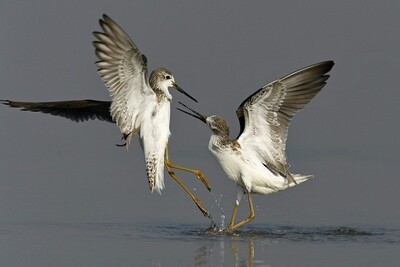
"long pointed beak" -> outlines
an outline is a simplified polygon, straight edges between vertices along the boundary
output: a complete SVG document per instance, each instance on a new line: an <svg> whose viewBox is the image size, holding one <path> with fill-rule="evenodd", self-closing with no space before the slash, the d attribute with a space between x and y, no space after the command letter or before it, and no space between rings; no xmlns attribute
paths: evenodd
<svg viewBox="0 0 400 267"><path fill-rule="evenodd" d="M191 113L189 112L179 108L177 108L178 110L187 114L195 118L196 118L205 123L207 123L207 116L203 115L196 111L190 108L181 102L177 102L187 109L193 113Z"/></svg>
<svg viewBox="0 0 400 267"><path fill-rule="evenodd" d="M191 99L196 102L198 102L198 101L187 93L180 87L175 83L174 82L173 87L179 91L181 93L185 95Z"/></svg>

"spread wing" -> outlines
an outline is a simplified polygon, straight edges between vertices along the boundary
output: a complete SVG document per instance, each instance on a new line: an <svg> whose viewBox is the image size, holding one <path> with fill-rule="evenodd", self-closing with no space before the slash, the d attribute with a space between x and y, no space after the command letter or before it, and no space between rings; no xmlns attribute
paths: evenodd
<svg viewBox="0 0 400 267"><path fill-rule="evenodd" d="M112 102L110 111L113 119L116 122L122 133L127 135L137 131L140 126L140 122L136 120L139 113L146 98L150 97L154 97L155 94L150 87L147 81L147 61L145 56L141 54L138 48L121 27L114 22L109 16L103 15L99 22L103 32L94 32L95 37L99 40L93 42L96 54L99 59L97 63L98 71L109 91L112 98Z"/></svg>
<svg viewBox="0 0 400 267"><path fill-rule="evenodd" d="M102 120L109 122L114 122L110 114L110 108L111 102L107 101L85 100L62 101L48 102L22 102L7 100L0 100L4 104L14 108L19 108L24 111L40 112L62 117L78 122L97 119Z"/></svg>
<svg viewBox="0 0 400 267"><path fill-rule="evenodd" d="M334 61L326 61L306 67L274 81L264 86L242 102L236 112L240 122L241 129L238 138L238 142L253 153L255 153L265 166L275 173L279 173L284 176L290 175L286 161L285 148L289 125L294 114L300 110L324 87L329 76L324 74L330 71L334 64Z"/></svg>

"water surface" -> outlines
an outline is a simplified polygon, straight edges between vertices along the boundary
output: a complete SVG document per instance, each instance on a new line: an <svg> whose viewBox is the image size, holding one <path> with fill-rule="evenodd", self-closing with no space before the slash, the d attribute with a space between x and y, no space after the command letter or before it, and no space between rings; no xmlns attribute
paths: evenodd
<svg viewBox="0 0 400 267"><path fill-rule="evenodd" d="M140 223L103 223L61 224L38 223L16 224L0 224L0 266L199 266L367 266L396 266L400 260L400 229L371 226L346 227L342 226L291 226L252 224L232 233L207 230L207 225L154 222Z"/></svg>

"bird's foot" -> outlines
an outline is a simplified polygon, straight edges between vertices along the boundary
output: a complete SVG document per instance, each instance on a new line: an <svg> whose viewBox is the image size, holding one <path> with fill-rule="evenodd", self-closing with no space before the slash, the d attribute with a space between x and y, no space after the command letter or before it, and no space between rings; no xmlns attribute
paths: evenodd
<svg viewBox="0 0 400 267"><path fill-rule="evenodd" d="M127 145L127 143L122 143L124 144L114 144L118 147L126 147Z"/></svg>
<svg viewBox="0 0 400 267"><path fill-rule="evenodd" d="M204 185L205 185L209 192L210 190L211 192L211 187L208 181L208 180L204 174L199 170L194 170L194 174L198 177L197 178L201 180Z"/></svg>
<svg viewBox="0 0 400 267"><path fill-rule="evenodd" d="M195 202L197 206L202 213L205 217L211 219L212 221L212 218L210 214L206 208L204 207L200 201L201 200L196 199Z"/></svg>
<svg viewBox="0 0 400 267"><path fill-rule="evenodd" d="M213 235L218 234L222 232L222 228L218 227L214 221L212 219L211 224L205 231L207 234Z"/></svg>

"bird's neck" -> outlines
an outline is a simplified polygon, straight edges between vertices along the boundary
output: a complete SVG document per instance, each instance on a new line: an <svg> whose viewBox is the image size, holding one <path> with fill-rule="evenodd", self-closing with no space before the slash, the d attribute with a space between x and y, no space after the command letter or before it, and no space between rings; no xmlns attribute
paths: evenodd
<svg viewBox="0 0 400 267"><path fill-rule="evenodd" d="M210 138L209 147L210 150L218 150L224 148L229 145L232 141L227 134L223 134L219 133L220 134L213 133Z"/></svg>
<svg viewBox="0 0 400 267"><path fill-rule="evenodd" d="M172 97L168 90L169 89L164 89L157 87L153 87L155 88L152 88L156 95L157 101L159 103L163 100L167 99L165 100L171 101L172 99Z"/></svg>

